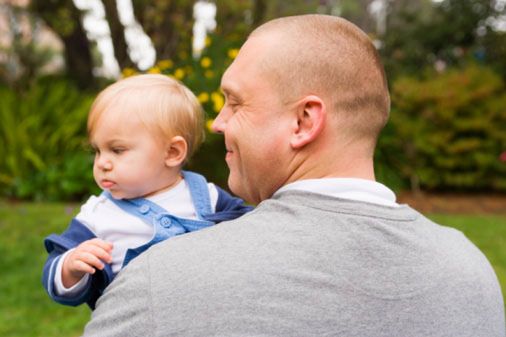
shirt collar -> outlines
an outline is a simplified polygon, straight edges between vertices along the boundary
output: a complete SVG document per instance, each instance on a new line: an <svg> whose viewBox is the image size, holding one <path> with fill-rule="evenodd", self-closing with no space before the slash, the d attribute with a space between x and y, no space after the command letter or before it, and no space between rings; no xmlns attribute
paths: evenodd
<svg viewBox="0 0 506 337"><path fill-rule="evenodd" d="M314 179L300 180L286 185L280 188L274 195L276 195L282 192L291 190L306 191L356 201L367 202L387 206L400 206L396 202L396 197L393 191L384 185L375 181L356 178L323 178L321 179Z"/></svg>

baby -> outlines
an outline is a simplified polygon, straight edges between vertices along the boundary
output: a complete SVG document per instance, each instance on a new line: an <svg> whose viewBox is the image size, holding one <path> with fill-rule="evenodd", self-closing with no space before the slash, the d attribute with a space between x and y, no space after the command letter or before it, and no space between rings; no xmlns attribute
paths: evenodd
<svg viewBox="0 0 506 337"><path fill-rule="evenodd" d="M88 119L88 132L91 145L95 152L93 172L96 182L104 191L101 195L90 197L62 235L52 234L45 239L45 246L49 254L43 270L43 284L50 297L60 303L74 306L86 302L93 310L96 301L118 272L134 258L151 246L173 236L205 228L221 221L234 219L251 210L241 199L233 197L198 174L181 169L204 139L204 114L199 102L190 90L174 79L161 75L140 75L121 80L109 86L98 95L91 108Z"/></svg>

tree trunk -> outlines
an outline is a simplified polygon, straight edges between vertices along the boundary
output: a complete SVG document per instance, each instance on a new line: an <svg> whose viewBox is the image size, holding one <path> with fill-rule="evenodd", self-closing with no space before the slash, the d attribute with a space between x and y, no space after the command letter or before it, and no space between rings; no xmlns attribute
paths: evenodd
<svg viewBox="0 0 506 337"><path fill-rule="evenodd" d="M256 27L263 23L265 16L267 8L267 6L265 0L255 0L254 3L253 7L252 24L253 27Z"/></svg>
<svg viewBox="0 0 506 337"><path fill-rule="evenodd" d="M74 80L80 88L94 88L96 83L93 73L93 62L91 52L90 43L87 37L81 21L81 13L73 4L71 0L55 0L51 1L43 0L32 0L30 8L33 13L43 19L50 28L62 39L65 49L64 56L66 64L66 72L69 78Z"/></svg>
<svg viewBox="0 0 506 337"><path fill-rule="evenodd" d="M138 0L133 2L134 13L137 20L151 39L158 59L173 59L191 57L191 42L193 22L193 1L181 0L159 0L155 2Z"/></svg>
<svg viewBox="0 0 506 337"><path fill-rule="evenodd" d="M120 21L118 12L117 7L116 0L103 0L105 11L106 17L111 33L111 37L114 49L114 54L117 61L121 69L128 67L133 67L134 64L129 55L128 50L128 45L126 41L125 34L125 29L123 25Z"/></svg>

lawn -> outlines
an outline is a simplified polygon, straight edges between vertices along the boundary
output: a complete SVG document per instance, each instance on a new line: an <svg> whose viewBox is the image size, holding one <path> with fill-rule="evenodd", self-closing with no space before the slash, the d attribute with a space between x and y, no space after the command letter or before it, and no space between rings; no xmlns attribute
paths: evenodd
<svg viewBox="0 0 506 337"><path fill-rule="evenodd" d="M28 337L35 336L48 337L63 336L67 337L78 336L82 333L84 324L89 320L90 310L84 306L73 308L55 304L46 295L41 285L40 277L42 266L46 257L42 242L44 236L52 232L59 232L65 228L67 223L76 211L75 207L54 203L39 203L13 204L0 201L0 271L0 337ZM432 214L431 218L443 224L451 225L463 231L485 254L493 265L502 285L503 293L506 293L506 216Z"/></svg>
<svg viewBox="0 0 506 337"><path fill-rule="evenodd" d="M42 240L47 235L52 232L59 232L65 227L75 210L64 205L48 203L40 204L33 203L27 204L12 204L0 203L0 271L0 337L27 337L38 336L42 337L65 336L73 337L81 334L85 323L89 319L90 311L87 307L83 306L77 308L67 307L53 303L46 294L41 284L41 271L46 255Z"/></svg>

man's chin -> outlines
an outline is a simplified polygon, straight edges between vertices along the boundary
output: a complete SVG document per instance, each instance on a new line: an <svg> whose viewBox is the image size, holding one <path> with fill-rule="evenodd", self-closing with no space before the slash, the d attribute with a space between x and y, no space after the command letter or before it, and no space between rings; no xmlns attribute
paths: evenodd
<svg viewBox="0 0 506 337"><path fill-rule="evenodd" d="M242 183L241 184L241 180L236 177L235 177L231 172L228 179L228 186L231 192L235 195L245 200L247 199L247 194Z"/></svg>

